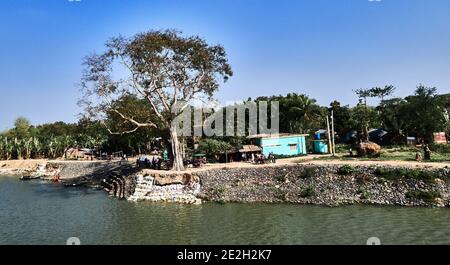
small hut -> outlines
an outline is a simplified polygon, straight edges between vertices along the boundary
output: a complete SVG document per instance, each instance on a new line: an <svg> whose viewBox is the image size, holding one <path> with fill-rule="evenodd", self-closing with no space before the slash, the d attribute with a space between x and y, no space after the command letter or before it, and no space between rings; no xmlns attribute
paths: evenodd
<svg viewBox="0 0 450 265"><path fill-rule="evenodd" d="M260 146L252 145L243 145L239 152L241 155L241 160L247 161L251 159L251 155L253 154L254 155L259 154L262 152L262 148L258 147Z"/></svg>

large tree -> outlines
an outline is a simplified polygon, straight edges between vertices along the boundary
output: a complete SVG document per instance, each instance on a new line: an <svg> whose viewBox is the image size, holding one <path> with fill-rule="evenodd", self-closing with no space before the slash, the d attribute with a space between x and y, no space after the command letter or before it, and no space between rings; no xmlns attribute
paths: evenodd
<svg viewBox="0 0 450 265"><path fill-rule="evenodd" d="M194 99L210 99L219 87L219 82L228 80L232 73L224 48L219 45L210 45L203 39L197 36L185 37L180 32L172 30L152 31L138 34L132 38L116 37L106 42L107 51L102 54L94 54L86 57L84 61L85 69L81 82L81 87L84 92L83 99L79 102L84 105L87 113L92 117L103 119L109 114L115 113L134 128L119 132L109 131L113 134L119 134L132 133L144 127L148 127L161 129L159 124L169 129L173 160L173 169L179 171L184 170L178 133L173 121ZM140 119L120 108L120 104L114 104L130 94L145 100L153 115Z"/></svg>
<svg viewBox="0 0 450 265"><path fill-rule="evenodd" d="M446 119L445 115L446 113L444 103L441 98L437 93L437 89L433 87L428 87L421 85L419 85L416 90L414 95L406 97L406 105L401 111L406 122L405 127L407 133L423 139L429 143L433 143L433 133L445 131Z"/></svg>

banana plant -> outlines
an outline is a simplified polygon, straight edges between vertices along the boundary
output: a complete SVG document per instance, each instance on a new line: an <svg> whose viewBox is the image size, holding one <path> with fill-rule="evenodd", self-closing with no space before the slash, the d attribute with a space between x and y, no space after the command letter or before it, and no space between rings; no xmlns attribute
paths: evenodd
<svg viewBox="0 0 450 265"><path fill-rule="evenodd" d="M6 160L10 160L12 157L12 155L14 147L13 143L10 140L9 142L7 137L5 137L4 140L5 156Z"/></svg>
<svg viewBox="0 0 450 265"><path fill-rule="evenodd" d="M0 136L0 160L5 158L6 149L5 148L4 137Z"/></svg>
<svg viewBox="0 0 450 265"><path fill-rule="evenodd" d="M25 157L26 159L30 159L31 158L31 154L32 150L34 137L30 137L30 138L22 140L22 144L24 148L25 152Z"/></svg>
<svg viewBox="0 0 450 265"><path fill-rule="evenodd" d="M13 147L17 156L17 159L22 159L22 150L23 152L22 147L23 147L22 144L22 140L17 138L14 138Z"/></svg>
<svg viewBox="0 0 450 265"><path fill-rule="evenodd" d="M38 138L36 137L34 137L33 140L33 147L36 159L37 158L39 158L42 150L42 145Z"/></svg>
<svg viewBox="0 0 450 265"><path fill-rule="evenodd" d="M48 148L48 152L47 156L51 158L55 158L56 151L57 147L57 140L53 137L51 137L50 141L49 139Z"/></svg>

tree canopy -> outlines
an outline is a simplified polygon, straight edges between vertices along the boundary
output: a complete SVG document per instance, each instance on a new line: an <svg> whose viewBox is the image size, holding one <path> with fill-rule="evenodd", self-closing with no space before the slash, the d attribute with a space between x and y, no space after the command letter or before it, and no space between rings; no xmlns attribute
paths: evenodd
<svg viewBox="0 0 450 265"><path fill-rule="evenodd" d="M84 94L80 102L85 108L86 114L99 120L104 120L107 115L117 115L131 128L115 132L108 128L109 132L113 134L119 134L132 133L143 127L156 128L160 130L168 129L171 147L174 160L173 168L178 171L183 169L179 139L176 126L172 124L175 118L194 100L209 100L218 89L221 81L227 81L233 74L223 47L219 45L210 45L203 39L197 36L186 37L180 32L172 30L142 32L131 38L117 37L110 39L106 44L107 50L102 54L94 54L86 57L84 61L85 69L82 78L81 84ZM124 108L122 103L130 99L130 95L136 100L141 100L147 110L139 108L140 112L135 114L136 108Z"/></svg>

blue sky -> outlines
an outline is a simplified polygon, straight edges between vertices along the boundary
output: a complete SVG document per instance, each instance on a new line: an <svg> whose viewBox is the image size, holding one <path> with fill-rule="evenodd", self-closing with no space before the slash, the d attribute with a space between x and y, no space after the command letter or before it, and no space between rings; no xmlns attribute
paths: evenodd
<svg viewBox="0 0 450 265"><path fill-rule="evenodd" d="M16 116L26 116L34 124L57 121L75 122L80 111L77 104L80 94L75 84L79 81L82 68L80 59L91 52L101 52L106 39L120 34L130 36L143 30L172 28L182 30L186 35L198 34L213 44L221 43L226 49L235 74L228 83L222 86L216 97L223 102L245 99L251 97L292 92L303 93L317 99L320 104L327 105L334 99L353 106L357 101L352 89L392 84L398 87L396 96L410 95L418 83L438 87L439 93L450 92L450 0L383 0L379 3L366 0L283 0L272 1L256 0L175 0L155 1L133 0L82 0L76 3L65 0L1 0L0 8L0 130L11 127Z"/></svg>

